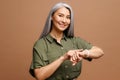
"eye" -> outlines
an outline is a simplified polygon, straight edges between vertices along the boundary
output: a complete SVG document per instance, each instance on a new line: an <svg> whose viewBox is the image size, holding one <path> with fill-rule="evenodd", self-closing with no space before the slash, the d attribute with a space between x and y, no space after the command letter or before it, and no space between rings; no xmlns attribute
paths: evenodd
<svg viewBox="0 0 120 80"><path fill-rule="evenodd" d="M58 15L59 17L63 17L65 15L59 14Z"/></svg>
<svg viewBox="0 0 120 80"><path fill-rule="evenodd" d="M70 19L70 16L65 17L68 19Z"/></svg>

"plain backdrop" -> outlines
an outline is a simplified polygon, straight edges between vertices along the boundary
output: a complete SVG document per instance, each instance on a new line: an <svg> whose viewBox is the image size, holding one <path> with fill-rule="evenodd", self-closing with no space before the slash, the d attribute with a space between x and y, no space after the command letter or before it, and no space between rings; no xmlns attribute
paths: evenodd
<svg viewBox="0 0 120 80"><path fill-rule="evenodd" d="M29 73L29 67L31 63L32 57L32 49L34 42L38 39L43 28L46 20L46 18L52 6L58 2L66 2L73 8L75 19L74 17L75 23L75 35L80 37L103 49L103 50L105 54L102 58L97 59L90 62L83 60L83 64L81 76L80 75L79 80L120 80L120 49L120 0L0 0L0 80L35 80Z"/></svg>

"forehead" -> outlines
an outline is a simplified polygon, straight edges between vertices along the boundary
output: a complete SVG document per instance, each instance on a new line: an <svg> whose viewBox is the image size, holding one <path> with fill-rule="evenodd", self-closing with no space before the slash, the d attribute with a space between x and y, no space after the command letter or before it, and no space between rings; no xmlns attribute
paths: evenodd
<svg viewBox="0 0 120 80"><path fill-rule="evenodd" d="M55 13L59 13L63 14L70 15L70 13L69 9L65 8L66 7L63 7L59 8L59 9L55 11Z"/></svg>

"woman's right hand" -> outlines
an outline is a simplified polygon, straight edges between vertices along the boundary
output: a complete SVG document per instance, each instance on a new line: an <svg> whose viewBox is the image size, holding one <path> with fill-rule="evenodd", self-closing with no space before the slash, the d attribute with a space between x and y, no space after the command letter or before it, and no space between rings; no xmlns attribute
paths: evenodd
<svg viewBox="0 0 120 80"><path fill-rule="evenodd" d="M70 60L73 64L74 65L78 62L82 60L82 57L79 55L81 51L82 53L83 49L78 49L80 50L70 50L65 54L63 56L65 61L66 60Z"/></svg>

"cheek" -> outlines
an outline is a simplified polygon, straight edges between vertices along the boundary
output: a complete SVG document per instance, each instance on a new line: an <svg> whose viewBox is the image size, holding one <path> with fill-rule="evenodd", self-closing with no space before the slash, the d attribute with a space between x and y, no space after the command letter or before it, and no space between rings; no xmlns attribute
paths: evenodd
<svg viewBox="0 0 120 80"><path fill-rule="evenodd" d="M61 20L61 18L59 17L57 17L55 18L56 22L62 21Z"/></svg>
<svg viewBox="0 0 120 80"><path fill-rule="evenodd" d="M55 14L52 18L52 20L58 21L60 17L56 15Z"/></svg>
<svg viewBox="0 0 120 80"><path fill-rule="evenodd" d="M71 20L68 20L68 24L70 24Z"/></svg>

